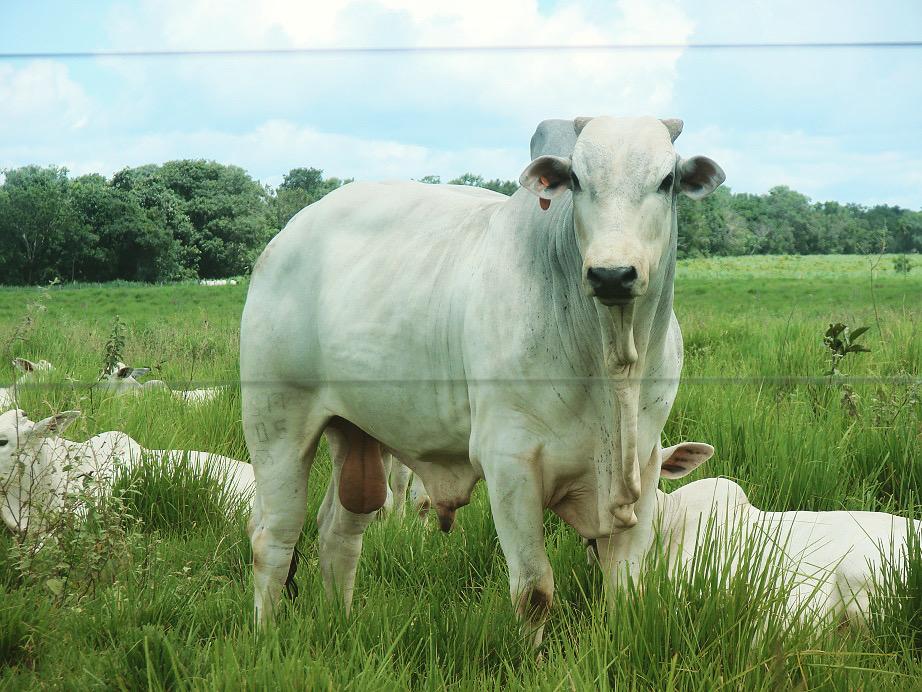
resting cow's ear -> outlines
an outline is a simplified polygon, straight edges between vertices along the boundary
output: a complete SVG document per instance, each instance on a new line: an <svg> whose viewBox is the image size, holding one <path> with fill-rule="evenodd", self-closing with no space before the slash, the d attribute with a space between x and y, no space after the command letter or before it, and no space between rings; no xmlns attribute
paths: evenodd
<svg viewBox="0 0 922 692"><path fill-rule="evenodd" d="M35 364L28 360L23 358L14 358L12 362L14 366L23 373L35 371Z"/></svg>
<svg viewBox="0 0 922 692"><path fill-rule="evenodd" d="M714 448L710 445L705 443L691 442L684 442L680 444L661 450L661 477L669 479L677 479L689 474L706 461L714 454Z"/></svg>
<svg viewBox="0 0 922 692"><path fill-rule="evenodd" d="M688 159L682 159L678 166L679 188L684 194L693 199L698 200L703 198L712 193L726 178L725 173L719 165L708 157L696 156Z"/></svg>
<svg viewBox="0 0 922 692"><path fill-rule="evenodd" d="M150 368L145 367L143 368L131 368L130 376L133 378L138 378L144 376L150 372Z"/></svg>
<svg viewBox="0 0 922 692"><path fill-rule="evenodd" d="M32 427L31 434L34 435L45 436L53 434L59 434L72 424L80 415L80 411L74 410L59 413L44 419L38 422Z"/></svg>
<svg viewBox="0 0 922 692"><path fill-rule="evenodd" d="M550 205L550 201L562 194L572 186L571 169L571 163L569 159L557 156L545 155L537 158L529 164L520 176L519 181L522 186L538 196L541 208L546 210Z"/></svg>

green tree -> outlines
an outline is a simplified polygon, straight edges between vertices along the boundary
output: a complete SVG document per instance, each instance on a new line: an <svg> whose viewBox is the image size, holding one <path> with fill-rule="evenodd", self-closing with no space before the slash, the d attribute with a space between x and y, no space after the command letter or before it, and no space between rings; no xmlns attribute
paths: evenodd
<svg viewBox="0 0 922 692"><path fill-rule="evenodd" d="M283 228L293 216L305 207L317 201L330 192L351 181L351 179L342 180L338 178L323 178L323 171L315 168L295 168L285 175L270 203L269 217L272 225L277 229Z"/></svg>
<svg viewBox="0 0 922 692"><path fill-rule="evenodd" d="M83 252L75 259L70 278L99 281L118 279L152 282L177 278L183 274L179 262L180 252L178 240L172 236L169 228L160 223L143 209L137 196L109 184L100 175L78 177L71 186L71 198L73 209L86 228L88 236L95 238L96 243L86 243Z"/></svg>
<svg viewBox="0 0 922 692"><path fill-rule="evenodd" d="M28 166L6 171L0 203L0 267L5 283L22 284L42 283L67 274L61 268L68 265L74 246L83 240L72 235L78 225L69 202L69 181L65 168Z"/></svg>
<svg viewBox="0 0 922 692"><path fill-rule="evenodd" d="M198 271L200 277L217 278L246 273L275 230L269 220L269 192L241 168L203 160L180 160L165 163L157 173L164 185L182 200L183 209L193 228L191 243L199 252Z"/></svg>
<svg viewBox="0 0 922 692"><path fill-rule="evenodd" d="M465 173L457 178L450 180L448 184L457 185L466 185L488 189L508 195L512 195L518 188L518 184L512 181L503 181L499 179L495 179L487 181L482 176L471 173ZM423 182L431 182L424 179ZM438 177L434 176L437 182Z"/></svg>

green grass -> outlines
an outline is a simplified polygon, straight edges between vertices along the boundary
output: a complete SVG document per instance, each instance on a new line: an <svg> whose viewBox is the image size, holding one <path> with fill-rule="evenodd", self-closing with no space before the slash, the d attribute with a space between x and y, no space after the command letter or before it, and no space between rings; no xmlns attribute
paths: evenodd
<svg viewBox="0 0 922 692"><path fill-rule="evenodd" d="M256 636L251 625L250 553L242 516L228 524L219 505L202 500L202 485L194 478L142 472L122 498L125 550L84 597L50 592L45 573L18 570L10 537L0 537L0 688L134 689L270 687L284 689L748 689L919 689L922 556L913 553L901 600L880 603L870 632L782 626L780 596L764 588L764 576L750 572L729 580L719 557L706 558L694 579L676 580L661 564L651 567L640 592L623 592L607 611L598 574L588 567L577 536L551 515L547 520L547 542L558 585L541 663L520 639L510 604L504 566L482 487L449 536L411 519L378 521L367 531L353 615L349 620L323 600L317 567L313 518L329 475L329 460L324 449L311 476L309 518L301 542L300 599L286 606L278 627ZM668 441L697 440L713 443L718 453L693 478L725 474L740 481L756 505L768 509L872 509L922 516L922 406L917 382L922 371L922 270L899 276L886 258L873 277L866 257L761 257L697 260L679 263L675 306L686 341L686 364L679 397L664 435ZM246 459L236 388L196 409L166 397L107 399L86 384L98 375L114 314L127 325L126 363L156 367L156 376L175 382L236 379L239 318L246 287L117 285L0 290L0 374L11 380L10 357L46 358L55 364L54 386L23 392L24 407L35 420L53 409L80 408L85 415L66 435L77 440L107 429L123 429L147 447L201 449ZM873 352L846 357L841 368L852 377L852 405L843 404L843 389L820 375L829 367L821 334L832 321L872 327L862 339Z"/></svg>

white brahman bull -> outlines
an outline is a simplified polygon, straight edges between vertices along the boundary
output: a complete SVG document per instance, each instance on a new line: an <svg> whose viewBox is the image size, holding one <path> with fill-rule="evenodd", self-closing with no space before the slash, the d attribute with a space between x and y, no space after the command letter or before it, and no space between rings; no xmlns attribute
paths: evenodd
<svg viewBox="0 0 922 692"><path fill-rule="evenodd" d="M0 409L8 408L15 405L17 398L17 386L33 384L49 374L53 369L50 362L43 359L35 362L22 358L13 358L12 363L16 371L16 384L11 387L0 387Z"/></svg>
<svg viewBox="0 0 922 692"><path fill-rule="evenodd" d="M79 411L66 411L36 422L30 421L23 410L11 410L0 414L0 514L7 528L15 532L42 531L42 521L65 507L68 494L81 490L87 477L94 479L91 494L98 495L107 491L117 473L132 468L146 459L172 464L188 464L196 473L207 474L223 483L228 499L249 503L253 488L253 473L250 464L206 452L174 450L146 450L124 432L103 432L83 442L73 442L59 436L79 415Z"/></svg>
<svg viewBox="0 0 922 692"><path fill-rule="evenodd" d="M354 183L341 187L299 213L269 244L254 268L241 324L242 421L258 485L251 524L257 621L265 620L279 597L306 511L307 481L320 435L326 433L335 466L329 506L320 516L319 561L326 589L350 605L364 529L387 498L382 449L392 453L421 478L446 531L478 480L485 479L497 533L507 562L512 600L539 642L553 592L553 576L544 545L543 510L549 506L584 537L595 538L609 577L627 568L635 574L652 528L659 469L659 437L676 394L682 361L681 337L672 309L676 246L676 194L704 198L725 179L721 168L707 157L680 158L673 147L681 121L603 117L578 121L573 157L539 156L520 175L521 189L510 197L473 187L403 183Z"/></svg>
<svg viewBox="0 0 922 692"><path fill-rule="evenodd" d="M128 366L121 362L117 362L110 368L99 376L98 386L113 392L117 395L131 394L139 395L149 391L167 391L173 398L188 403L198 404L211 401L218 397L225 387L217 387L183 390L174 390L162 380L152 380L142 383L137 379L149 373L151 369L146 367L138 368Z"/></svg>
<svg viewBox="0 0 922 692"><path fill-rule="evenodd" d="M807 511L765 512L751 505L746 494L738 484L726 478L710 478L693 482L671 493L656 492L663 544L672 563L682 569L691 569L696 551L702 549L702 542L735 539L753 545L762 553L755 562L767 567L770 563L779 563L785 588L790 588L788 614L799 619L832 619L857 624L865 623L870 598L880 580L882 563L886 560L899 571L904 571L909 530L922 538L922 523L886 513L859 511ZM662 476L668 478L678 478L688 474L713 454L713 447L702 443L681 443L662 452Z"/></svg>

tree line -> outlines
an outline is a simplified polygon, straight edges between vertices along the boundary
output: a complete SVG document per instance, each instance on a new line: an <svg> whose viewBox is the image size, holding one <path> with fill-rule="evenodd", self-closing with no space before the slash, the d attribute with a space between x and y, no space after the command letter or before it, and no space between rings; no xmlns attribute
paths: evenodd
<svg viewBox="0 0 922 692"><path fill-rule="evenodd" d="M71 177L64 168L28 166L5 171L0 191L0 284L42 284L53 280L101 282L119 279L152 282L245 275L268 241L299 210L349 181L325 176L316 168L294 168L276 189L259 183L239 167L201 160L183 160L124 169L109 178L95 174ZM722 255L779 254L901 253L922 252L922 213L884 204L871 207L833 202L814 203L807 197L782 185L762 195L733 193L725 187L699 203L679 196L679 257ZM448 182L483 187L511 195L519 186L513 181L491 180L469 173ZM442 181L436 176L426 176L421 182L437 184Z"/></svg>

